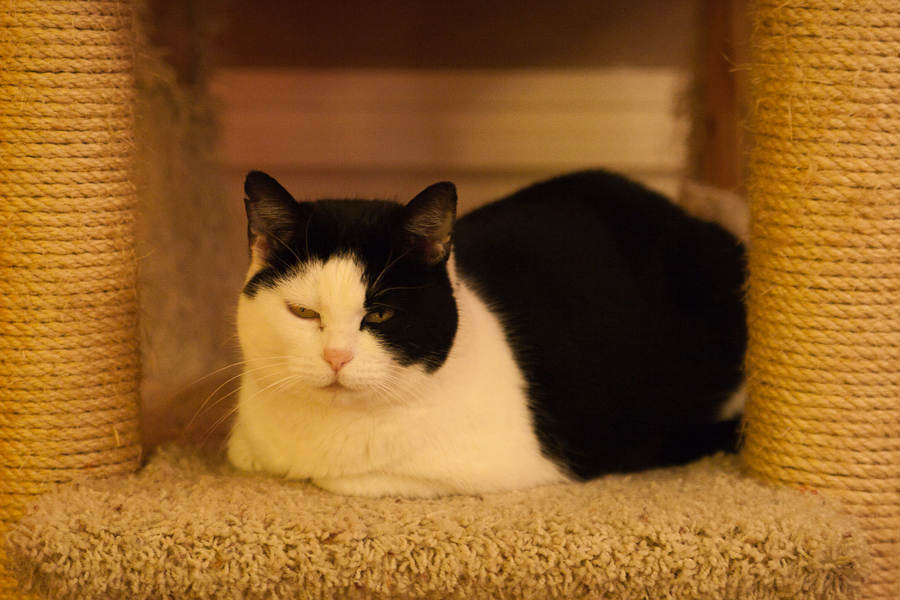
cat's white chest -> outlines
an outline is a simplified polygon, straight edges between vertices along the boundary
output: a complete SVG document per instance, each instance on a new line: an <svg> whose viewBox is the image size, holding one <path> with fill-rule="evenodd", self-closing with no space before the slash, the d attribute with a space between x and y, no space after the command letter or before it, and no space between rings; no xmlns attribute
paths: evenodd
<svg viewBox="0 0 900 600"><path fill-rule="evenodd" d="M260 406L241 409L230 449L232 460L240 467L251 470L268 472L294 479L316 479L357 475L384 468L397 462L404 437L398 425L402 419L391 418L392 409L370 410L320 405L288 390ZM239 449L242 439L247 445Z"/></svg>

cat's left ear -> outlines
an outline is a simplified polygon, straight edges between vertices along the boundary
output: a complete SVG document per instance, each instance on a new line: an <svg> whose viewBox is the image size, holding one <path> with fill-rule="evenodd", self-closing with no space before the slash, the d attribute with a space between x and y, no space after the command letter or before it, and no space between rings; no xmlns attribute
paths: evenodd
<svg viewBox="0 0 900 600"><path fill-rule="evenodd" d="M440 182L430 186L414 197L404 208L401 220L400 235L403 241L428 264L435 265L448 259L452 244L452 234L456 217L457 195L455 185L450 182Z"/></svg>

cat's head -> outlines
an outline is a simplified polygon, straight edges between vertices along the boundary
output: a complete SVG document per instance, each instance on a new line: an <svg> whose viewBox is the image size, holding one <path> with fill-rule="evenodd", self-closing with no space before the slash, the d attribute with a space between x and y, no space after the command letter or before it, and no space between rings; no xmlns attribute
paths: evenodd
<svg viewBox="0 0 900 600"><path fill-rule="evenodd" d="M339 401L352 397L382 397L389 402L402 392L410 392L409 373L428 374L440 368L446 360L456 333L458 317L448 266L456 208L456 187L447 182L431 185L406 204L372 200L324 200L298 203L274 178L255 170L248 175L245 184L251 264L238 308L238 330L248 374L257 368L261 386L295 387Z"/></svg>

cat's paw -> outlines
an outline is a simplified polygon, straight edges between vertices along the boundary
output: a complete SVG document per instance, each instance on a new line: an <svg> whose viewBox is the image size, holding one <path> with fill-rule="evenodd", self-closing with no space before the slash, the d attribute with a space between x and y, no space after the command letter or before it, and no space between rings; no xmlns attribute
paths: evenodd
<svg viewBox="0 0 900 600"><path fill-rule="evenodd" d="M229 462L235 467L241 470L251 472L260 470L260 466L255 459L249 443L241 436L235 432L228 440L227 449L227 457Z"/></svg>
<svg viewBox="0 0 900 600"><path fill-rule="evenodd" d="M454 493L447 486L431 481L402 476L383 474L370 474L368 475L314 479L313 483L317 486L334 493L344 495L370 497L375 498L389 496L399 496L413 498L433 498Z"/></svg>

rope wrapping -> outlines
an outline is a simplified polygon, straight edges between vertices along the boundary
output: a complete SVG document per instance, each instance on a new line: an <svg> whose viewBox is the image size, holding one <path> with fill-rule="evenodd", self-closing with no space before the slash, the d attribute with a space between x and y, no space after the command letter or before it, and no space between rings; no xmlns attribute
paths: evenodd
<svg viewBox="0 0 900 600"><path fill-rule="evenodd" d="M758 0L753 74L755 147L751 157L752 241L749 256L748 309L751 335L747 362L749 393L744 459L749 468L763 478L835 495L863 522L877 568L867 587L868 598L900 598L900 199L900 0ZM140 455L137 423L138 357L134 241L134 193L132 181L133 50L128 2L100 0L3 0L0 4L0 478L0 534L22 514L29 501L55 484L86 476L106 476L134 470ZM0 599L17 597L12 579L0 574Z"/></svg>
<svg viewBox="0 0 900 600"><path fill-rule="evenodd" d="M748 312L750 335L747 358L748 400L743 457L750 470L769 480L835 496L862 523L876 567L866 586L865 598L900 598L900 1L846 2L842 0L757 0L751 70L753 150L750 157L751 241L749 255Z"/></svg>
<svg viewBox="0 0 900 600"><path fill-rule="evenodd" d="M21 515L34 497L56 484L88 476L106 476L135 471L140 457L137 415L139 374L134 229L135 198L132 176L134 78L130 6L127 2L94 0L17 0L0 3L0 458L0 535ZM19 598L15 582L4 573L0 579L0 598Z"/></svg>

